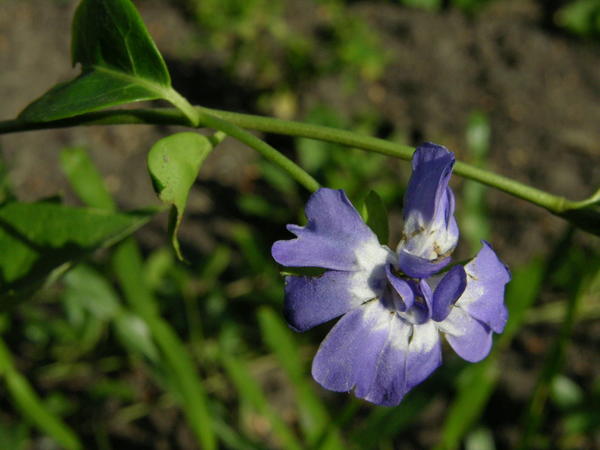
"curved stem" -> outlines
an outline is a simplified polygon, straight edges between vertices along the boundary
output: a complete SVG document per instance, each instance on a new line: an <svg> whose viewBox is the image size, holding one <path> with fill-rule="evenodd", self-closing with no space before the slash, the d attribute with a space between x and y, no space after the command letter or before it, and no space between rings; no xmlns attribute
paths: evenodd
<svg viewBox="0 0 600 450"><path fill-rule="evenodd" d="M270 160L284 168L306 187L314 191L318 186L317 182L293 162L262 141L243 129L315 139L357 148L406 160L410 160L414 151L412 147L344 130L311 124L200 107L194 107L199 122L191 119L192 113L188 108L185 115L171 108L127 110L113 110L90 113L69 119L43 123L28 123L17 120L0 122L0 134L41 129L58 128L82 125L139 124L188 125L193 122L222 131L254 148ZM600 200L598 192L589 198L578 202L572 202L563 197L557 196L500 175L457 161L454 172L459 175L493 187L542 207L557 215L572 209L585 207Z"/></svg>
<svg viewBox="0 0 600 450"><path fill-rule="evenodd" d="M221 119L203 111L199 111L198 118L199 122L203 125L220 131L244 143L254 149L267 159L277 165L290 174L293 178L307 189L313 192L319 189L320 185L313 177L292 161L267 143L243 129L225 120Z"/></svg>

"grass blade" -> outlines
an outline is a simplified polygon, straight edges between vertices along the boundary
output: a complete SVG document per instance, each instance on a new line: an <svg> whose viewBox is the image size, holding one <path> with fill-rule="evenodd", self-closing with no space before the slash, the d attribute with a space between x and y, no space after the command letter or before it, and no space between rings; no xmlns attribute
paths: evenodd
<svg viewBox="0 0 600 450"><path fill-rule="evenodd" d="M333 424L326 408L316 395L306 375L305 369L298 356L299 351L289 330L280 318L270 308L264 307L259 310L258 316L263 338L275 355L289 378L293 387L300 412L300 424L310 444L315 445L322 441L318 448L337 449L344 448L339 432Z"/></svg>
<svg viewBox="0 0 600 450"><path fill-rule="evenodd" d="M38 396L25 377L18 372L14 366L10 353L4 342L0 338L0 373L6 381L7 389L13 400L17 409L43 432L52 438L63 448L70 450L78 450L84 447L75 433L54 414L47 410L42 401Z"/></svg>
<svg viewBox="0 0 600 450"><path fill-rule="evenodd" d="M187 349L170 325L160 317L156 300L146 285L142 268L142 259L137 244L130 238L117 248L113 257L115 271L127 300L135 312L146 322L155 341L161 352L161 362L175 383L173 387L182 406L189 425L196 435L203 449L210 450L217 448L212 422L208 410L208 401L203 386L196 374L197 370Z"/></svg>

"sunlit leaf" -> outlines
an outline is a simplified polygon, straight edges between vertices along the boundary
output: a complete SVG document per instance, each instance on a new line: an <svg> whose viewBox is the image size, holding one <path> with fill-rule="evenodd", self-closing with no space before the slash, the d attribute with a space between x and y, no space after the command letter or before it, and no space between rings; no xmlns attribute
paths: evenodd
<svg viewBox="0 0 600 450"><path fill-rule="evenodd" d="M170 86L170 78L165 62L157 49L137 11L130 0L83 0L77 9L72 27L72 56L73 64L81 63L82 72L79 77L56 86L31 104L20 114L20 118L27 121L48 121L66 118L116 105L138 101L165 98Z"/></svg>
<svg viewBox="0 0 600 450"><path fill-rule="evenodd" d="M212 149L212 143L208 138L197 133L185 132L172 135L156 142L148 154L148 169L153 181L155 190L163 202L172 205L169 224L169 230L173 247L179 258L183 259L177 237L177 233L182 220L189 191L197 177L201 164Z"/></svg>

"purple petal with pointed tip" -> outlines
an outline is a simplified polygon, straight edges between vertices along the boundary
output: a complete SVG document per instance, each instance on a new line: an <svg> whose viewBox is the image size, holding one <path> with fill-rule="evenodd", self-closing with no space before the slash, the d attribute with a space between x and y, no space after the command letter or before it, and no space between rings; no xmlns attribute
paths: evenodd
<svg viewBox="0 0 600 450"><path fill-rule="evenodd" d="M502 333L508 318L508 312L504 303L504 296L505 286L510 280L510 274L507 268L499 259L487 241L482 241L482 248L474 259L465 266L467 286L464 292L455 304L469 313L473 317L486 324L496 333Z"/></svg>
<svg viewBox="0 0 600 450"><path fill-rule="evenodd" d="M398 251L404 251L411 255L431 261L447 256L455 248L458 238L458 229L454 216L454 196L448 185L455 159L453 154L444 147L430 143L426 143L417 148L413 156L412 164L413 170L405 196L404 207L404 237L399 246Z"/></svg>
<svg viewBox="0 0 600 450"><path fill-rule="evenodd" d="M412 159L412 167L413 171L406 191L404 205L404 217L406 221L413 213L418 212L424 223L429 223L435 220L443 219L447 221L448 215L454 212L448 210L453 207L453 203L447 197L446 191L455 160L453 153L442 146L430 143L424 143L416 149Z"/></svg>
<svg viewBox="0 0 600 450"><path fill-rule="evenodd" d="M343 191L321 188L310 197L305 209L308 222L306 226L288 225L288 230L297 235L296 239L275 242L272 248L272 256L280 264L291 267L317 267L336 270L356 270L359 265L355 252L363 246L379 246L376 236L364 222Z"/></svg>
<svg viewBox="0 0 600 450"><path fill-rule="evenodd" d="M439 322L445 319L450 312L450 308L463 293L467 285L465 268L458 264L448 271L441 280L434 291L432 306L432 319Z"/></svg>
<svg viewBox="0 0 600 450"><path fill-rule="evenodd" d="M448 342L458 355L467 361L472 362L477 362L485 358L489 353L492 343L492 330L485 324L472 317L460 307L454 306L444 321L436 323L437 327L445 334Z"/></svg>

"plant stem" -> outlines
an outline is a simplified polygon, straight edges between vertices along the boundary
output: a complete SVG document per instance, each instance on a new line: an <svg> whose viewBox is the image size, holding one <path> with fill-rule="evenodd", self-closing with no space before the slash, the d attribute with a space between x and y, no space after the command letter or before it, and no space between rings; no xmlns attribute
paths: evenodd
<svg viewBox="0 0 600 450"><path fill-rule="evenodd" d="M217 129L243 142L258 151L271 161L279 165L310 190L315 190L318 186L315 180L294 163L263 141L249 133L245 129L264 132L316 139L378 153L410 161L414 148L344 130L324 126L260 116L199 107L194 107L198 115L198 126L205 126ZM73 118L49 122L29 123L18 120L0 121L0 134L33 130L88 125L137 124L187 125L194 121L192 111L186 106L186 114L170 108L127 110L112 110L90 113ZM560 214L572 209L586 206L597 201L598 193L587 199L576 202L554 195L503 176L457 161L454 170L456 174L485 184L542 207L555 214Z"/></svg>
<svg viewBox="0 0 600 450"><path fill-rule="evenodd" d="M199 111L199 122L205 126L218 130L244 143L254 149L267 159L280 167L292 176L298 182L310 191L314 192L320 187L319 183L309 174L299 166L267 143L243 129L229 122L204 111Z"/></svg>

